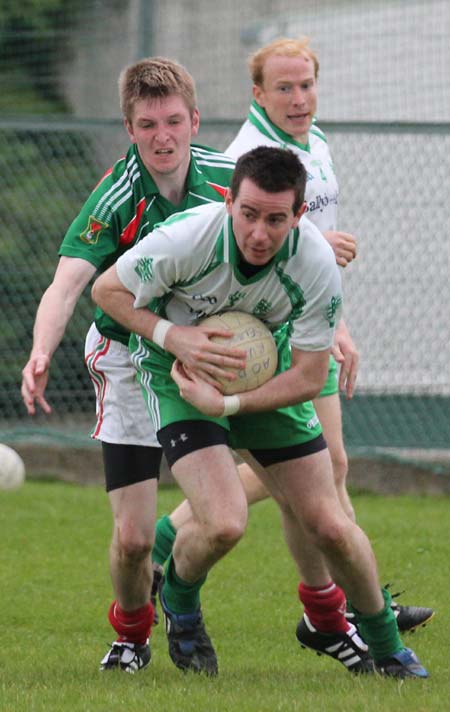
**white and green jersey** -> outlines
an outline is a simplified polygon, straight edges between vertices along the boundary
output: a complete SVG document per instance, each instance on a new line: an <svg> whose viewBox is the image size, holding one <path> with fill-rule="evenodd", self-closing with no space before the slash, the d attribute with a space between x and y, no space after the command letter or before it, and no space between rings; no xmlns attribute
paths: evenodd
<svg viewBox="0 0 450 712"><path fill-rule="evenodd" d="M135 308L147 306L153 311L179 325L193 325L204 316L233 309L248 312L259 318L273 331L288 321L290 344L296 348L308 351L325 350L332 345L335 325L338 319L341 306L341 282L333 251L316 227L306 218L302 218L298 228L291 230L278 253L267 265L247 278L242 272L242 262L232 228L231 219L223 204L210 204L189 210L172 216L118 259L117 268L119 279L135 296Z"/></svg>
<svg viewBox="0 0 450 712"><path fill-rule="evenodd" d="M301 144L272 123L263 108L253 101L246 121L235 138L224 153L236 160L244 153L260 145L270 146L292 150L299 157L307 172L307 179L305 197L308 208L308 217L319 229L322 233L331 230L337 230L338 185L325 135L316 125L312 126L309 132L307 144Z"/></svg>
<svg viewBox="0 0 450 712"><path fill-rule="evenodd" d="M60 255L85 259L102 272L112 265L118 258L158 224L174 213L201 204L223 201L234 167L233 160L219 152L207 147L193 144L191 148L191 158L186 183L186 193L181 203L176 206L159 193L158 187L141 161L136 145L131 145L126 155L109 170L94 189L68 230L59 250ZM99 332L106 337L128 344L129 332L98 308L95 313L95 322Z"/></svg>

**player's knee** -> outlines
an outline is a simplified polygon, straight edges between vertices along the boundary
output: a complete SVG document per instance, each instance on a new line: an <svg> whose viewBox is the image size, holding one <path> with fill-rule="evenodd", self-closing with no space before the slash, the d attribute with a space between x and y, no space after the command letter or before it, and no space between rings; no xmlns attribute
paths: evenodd
<svg viewBox="0 0 450 712"><path fill-rule="evenodd" d="M236 514L236 515L225 518L219 522L217 522L210 534L210 541L214 550L219 551L227 551L237 544L242 537L246 529L247 517L242 515Z"/></svg>
<svg viewBox="0 0 450 712"><path fill-rule="evenodd" d="M329 516L323 516L317 519L313 527L311 532L319 549L328 554L338 554L342 556L350 555L351 551L350 542L350 527L354 525L343 512L337 515L331 512Z"/></svg>
<svg viewBox="0 0 450 712"><path fill-rule="evenodd" d="M129 559L141 560L147 557L151 552L153 546L154 538L152 534L147 530L138 526L133 521L126 521L116 528L116 539L121 556L125 557Z"/></svg>

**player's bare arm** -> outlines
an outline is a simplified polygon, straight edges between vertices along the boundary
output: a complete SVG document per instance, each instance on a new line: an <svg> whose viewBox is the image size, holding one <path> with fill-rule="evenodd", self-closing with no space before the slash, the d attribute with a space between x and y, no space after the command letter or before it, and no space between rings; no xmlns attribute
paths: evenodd
<svg viewBox="0 0 450 712"><path fill-rule="evenodd" d="M359 366L359 354L348 329L343 319L341 319L336 330L334 343L332 349L332 354L337 362L340 364L339 385L339 390L345 393L348 399L353 397Z"/></svg>
<svg viewBox="0 0 450 712"><path fill-rule="evenodd" d="M351 234L339 231L325 231L324 236L331 246L335 254L337 264L345 268L352 260L356 258L357 252L357 243L355 237Z"/></svg>
<svg viewBox="0 0 450 712"><path fill-rule="evenodd" d="M271 379L263 385L253 390L239 394L239 413L251 413L269 411L282 407L308 401L317 396L325 383L328 371L330 350L312 352L302 351L292 348L292 366L287 370ZM215 417L223 416L225 404L224 397L219 390L204 381L196 375L187 374L180 362L176 361L171 372L172 377L179 387L181 396L199 410L208 415Z"/></svg>
<svg viewBox="0 0 450 712"><path fill-rule="evenodd" d="M226 368L238 370L245 366L245 351L211 341L210 337L214 335L231 336L230 332L223 330L182 326L171 324L164 336L164 343L157 342L191 369L210 382L219 377L233 380L234 376ZM93 299L105 312L132 332L154 341L154 330L161 318L146 307L134 308L135 297L122 283L118 277L115 265L100 276L93 285L92 294Z"/></svg>
<svg viewBox="0 0 450 712"><path fill-rule="evenodd" d="M21 392L23 401L30 415L34 415L36 411L36 403L49 415L51 408L44 395L48 380L50 364L53 354L61 341L76 304L82 292L96 271L95 267L86 260L78 258L71 258L62 256L59 262L52 282L42 297L37 313L33 331L33 346L29 359L22 372L22 379Z"/></svg>
<svg viewBox="0 0 450 712"><path fill-rule="evenodd" d="M134 308L135 297L122 283L118 277L116 266L114 265L96 279L93 285L91 293L93 301L110 316L117 321L128 330L138 334L148 339L152 339L153 331L160 318L146 307Z"/></svg>

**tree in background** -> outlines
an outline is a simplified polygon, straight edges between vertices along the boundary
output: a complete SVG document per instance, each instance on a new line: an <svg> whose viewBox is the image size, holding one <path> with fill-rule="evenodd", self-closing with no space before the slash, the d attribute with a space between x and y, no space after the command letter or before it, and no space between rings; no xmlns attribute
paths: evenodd
<svg viewBox="0 0 450 712"><path fill-rule="evenodd" d="M0 80L2 84L2 91L0 97L0 111L11 114L28 113L40 114L47 113L63 113L68 110L60 91L58 76L58 64L62 57L67 55L69 45L67 39L81 11L86 5L86 0L25 0L20 3L7 2L0 5Z"/></svg>

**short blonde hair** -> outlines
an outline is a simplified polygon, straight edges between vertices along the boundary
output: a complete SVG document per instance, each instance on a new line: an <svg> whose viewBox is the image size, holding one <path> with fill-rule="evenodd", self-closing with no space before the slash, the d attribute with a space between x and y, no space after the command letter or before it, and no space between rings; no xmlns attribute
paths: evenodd
<svg viewBox="0 0 450 712"><path fill-rule="evenodd" d="M315 76L317 80L319 69L319 63L316 53L309 47L309 37L302 37L298 39L279 38L262 47L250 56L249 61L250 74L255 85L262 87L264 80L264 66L268 58L274 55L291 57L300 56L304 56L313 61Z"/></svg>
<svg viewBox="0 0 450 712"><path fill-rule="evenodd" d="M192 117L197 105L197 100L194 80L187 70L178 62L162 57L149 57L141 60L123 69L119 77L119 94L122 113L127 120L131 120L135 103L140 99L155 98L160 98L177 95L183 99Z"/></svg>

